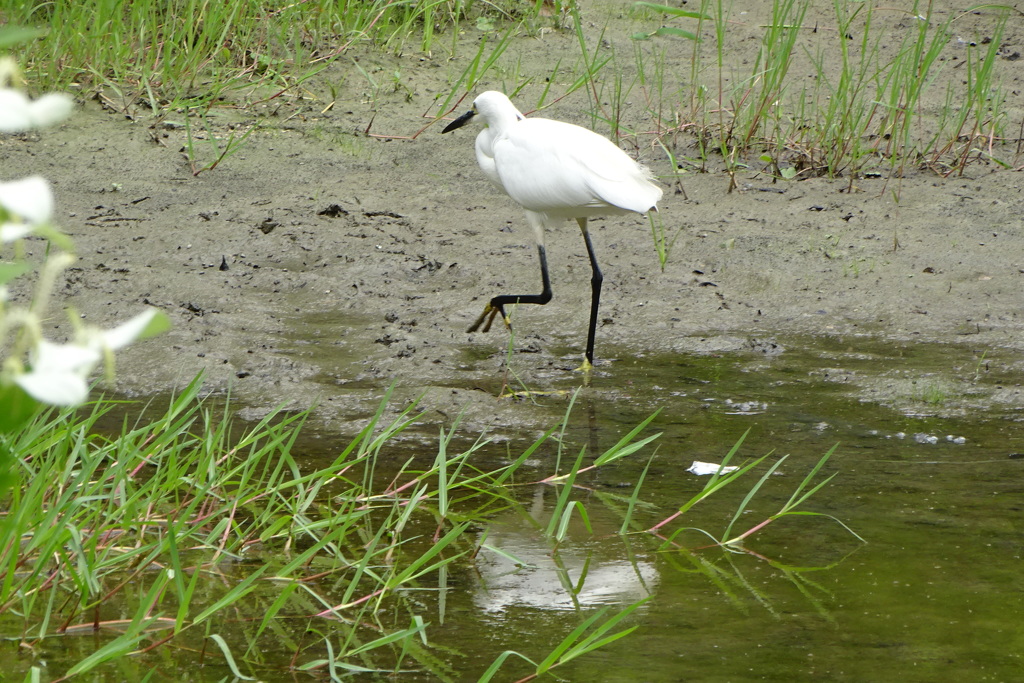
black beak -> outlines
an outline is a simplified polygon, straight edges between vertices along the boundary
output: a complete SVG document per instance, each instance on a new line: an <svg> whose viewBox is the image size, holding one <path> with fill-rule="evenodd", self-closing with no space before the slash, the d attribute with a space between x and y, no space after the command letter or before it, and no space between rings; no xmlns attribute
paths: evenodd
<svg viewBox="0 0 1024 683"><path fill-rule="evenodd" d="M476 115L476 111L471 109L450 123L442 130L442 134L455 130L465 125Z"/></svg>

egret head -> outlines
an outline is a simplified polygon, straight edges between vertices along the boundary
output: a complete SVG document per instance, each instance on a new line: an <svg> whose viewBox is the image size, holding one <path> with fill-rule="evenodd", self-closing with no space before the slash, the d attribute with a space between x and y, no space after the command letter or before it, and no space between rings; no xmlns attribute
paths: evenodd
<svg viewBox="0 0 1024 683"><path fill-rule="evenodd" d="M442 130L442 134L447 133L462 127L469 123L477 113L476 109L474 107L451 122Z"/></svg>
<svg viewBox="0 0 1024 683"><path fill-rule="evenodd" d="M450 132L466 125L478 114L482 116L489 126L500 126L510 124L525 118L523 114L515 107L505 94L495 91L487 91L477 96L471 109L454 120L443 129L442 133Z"/></svg>

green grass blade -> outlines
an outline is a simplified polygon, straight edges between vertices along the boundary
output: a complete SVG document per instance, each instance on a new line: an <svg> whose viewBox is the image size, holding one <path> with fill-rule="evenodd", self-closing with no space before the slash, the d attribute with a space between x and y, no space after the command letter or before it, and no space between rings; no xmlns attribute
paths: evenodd
<svg viewBox="0 0 1024 683"><path fill-rule="evenodd" d="M839 445L838 443L830 448L818 461L815 466L811 469L800 484L796 488L788 501L783 507L783 511L799 506L804 501L831 479L831 477L820 483L805 495L798 498L803 490L811 482L837 449Z"/></svg>
<svg viewBox="0 0 1024 683"><path fill-rule="evenodd" d="M237 602L255 589L254 583L263 575L267 568L266 565L258 568L229 590L226 594L214 602L196 616L193 620L193 624L199 624L224 608Z"/></svg>
<svg viewBox="0 0 1024 683"><path fill-rule="evenodd" d="M706 20L710 20L711 17L700 12L691 11L658 3L643 1L638 1L633 3L636 7L643 7L657 12L674 16L698 19Z"/></svg>
<svg viewBox="0 0 1024 683"><path fill-rule="evenodd" d="M723 538L729 538L732 528L738 520L744 513L749 503L778 468L786 459L788 455L782 457L770 466L761 477L749 490L737 508L723 534Z"/></svg>
<svg viewBox="0 0 1024 683"><path fill-rule="evenodd" d="M489 683L493 678L507 659L512 656L517 657L535 666L539 666L534 661L516 651L506 650L499 654L498 656L478 680L478 683Z"/></svg>
<svg viewBox="0 0 1024 683"><path fill-rule="evenodd" d="M251 681L257 679L245 675L241 672L236 663L228 645L224 638L218 634L210 634L208 637L213 640L221 651L230 669L235 676L242 680Z"/></svg>

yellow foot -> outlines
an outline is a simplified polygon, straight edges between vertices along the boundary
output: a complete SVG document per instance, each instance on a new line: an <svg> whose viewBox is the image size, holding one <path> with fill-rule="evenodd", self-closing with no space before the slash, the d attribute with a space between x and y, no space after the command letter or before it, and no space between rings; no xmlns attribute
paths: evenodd
<svg viewBox="0 0 1024 683"><path fill-rule="evenodd" d="M499 394L499 398L522 399L537 396L565 396L571 393L567 390L525 390L515 391L508 389Z"/></svg>
<svg viewBox="0 0 1024 683"><path fill-rule="evenodd" d="M490 305L492 304L487 304L483 312L473 324L468 328L467 333L473 333L483 325L481 332L488 333L494 318L500 310L496 307ZM506 315L504 319L507 326L511 324Z"/></svg>
<svg viewBox="0 0 1024 683"><path fill-rule="evenodd" d="M594 367L592 363L586 358L584 358L583 364L573 371L580 372L589 373Z"/></svg>

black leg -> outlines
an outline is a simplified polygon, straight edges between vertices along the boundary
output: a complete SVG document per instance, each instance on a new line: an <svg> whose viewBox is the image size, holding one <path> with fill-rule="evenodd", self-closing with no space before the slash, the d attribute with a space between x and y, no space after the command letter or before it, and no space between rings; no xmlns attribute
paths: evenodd
<svg viewBox="0 0 1024 683"><path fill-rule="evenodd" d="M538 244L538 251L541 268L543 290L541 294L533 295L500 295L492 298L481 315L468 330L471 334L483 325L481 332L488 332L495 316L500 313L506 325L510 327L510 321L504 309L504 305L523 304L532 304L543 305L548 303L552 298L552 293L544 244Z"/></svg>
<svg viewBox="0 0 1024 683"><path fill-rule="evenodd" d="M592 277L591 281L592 291L592 300L589 324L587 345L585 355L586 362L583 369L587 369L587 364L592 365L594 361L594 349L601 288L603 281L603 275L599 267L587 226L587 218L578 218L577 220L583 233L592 269Z"/></svg>

